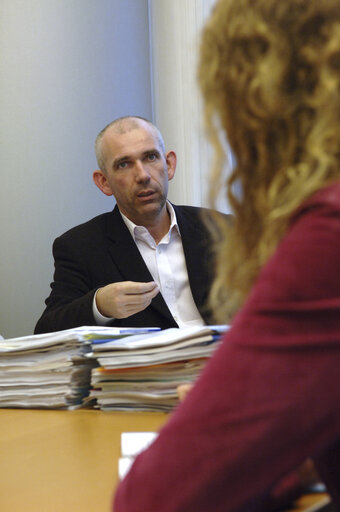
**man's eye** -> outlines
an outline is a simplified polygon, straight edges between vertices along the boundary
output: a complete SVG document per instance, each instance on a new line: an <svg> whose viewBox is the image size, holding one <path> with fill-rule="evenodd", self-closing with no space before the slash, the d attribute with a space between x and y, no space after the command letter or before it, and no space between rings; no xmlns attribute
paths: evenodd
<svg viewBox="0 0 340 512"><path fill-rule="evenodd" d="M118 163L117 166L118 169L123 169L127 167L128 163L125 161Z"/></svg>
<svg viewBox="0 0 340 512"><path fill-rule="evenodd" d="M148 154L148 159L149 161L153 161L156 160L157 156L156 153L152 153Z"/></svg>

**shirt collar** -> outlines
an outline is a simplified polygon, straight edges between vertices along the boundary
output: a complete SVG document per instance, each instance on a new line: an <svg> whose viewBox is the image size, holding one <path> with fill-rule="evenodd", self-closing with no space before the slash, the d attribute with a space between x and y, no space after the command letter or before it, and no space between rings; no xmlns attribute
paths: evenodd
<svg viewBox="0 0 340 512"><path fill-rule="evenodd" d="M143 226L139 226L134 223L129 219L119 210L123 220L135 242L136 240L136 233L141 232L149 231ZM175 211L171 203L168 201L166 202L167 210L170 215L170 221L171 221L169 230L167 235L164 236L169 236L173 229L175 229L179 235L180 234Z"/></svg>

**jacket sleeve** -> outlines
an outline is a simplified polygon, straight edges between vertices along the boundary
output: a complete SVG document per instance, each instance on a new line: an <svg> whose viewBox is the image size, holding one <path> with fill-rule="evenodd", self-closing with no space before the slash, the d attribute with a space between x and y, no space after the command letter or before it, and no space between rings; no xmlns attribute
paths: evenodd
<svg viewBox="0 0 340 512"><path fill-rule="evenodd" d="M86 267L85 258L74 244L69 243L68 238L61 237L56 239L53 245L53 251L55 270L51 293L46 302L46 308L36 325L35 330L35 334L55 331L72 328L82 325L94 325L95 321L93 316L92 309L93 298L97 287L93 287L91 280L91 275Z"/></svg>

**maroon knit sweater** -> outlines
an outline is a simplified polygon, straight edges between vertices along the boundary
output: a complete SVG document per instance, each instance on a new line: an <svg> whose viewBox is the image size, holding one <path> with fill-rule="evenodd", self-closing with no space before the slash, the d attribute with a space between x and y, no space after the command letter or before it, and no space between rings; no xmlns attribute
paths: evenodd
<svg viewBox="0 0 340 512"><path fill-rule="evenodd" d="M185 401L176 409L152 446L138 457L126 478L120 484L115 495L114 512L244 512L264 510L273 488L308 457L314 459L333 498L340 504L340 182L318 192L300 208L292 220L290 227L274 254L262 270L243 308L235 318L232 326Z"/></svg>

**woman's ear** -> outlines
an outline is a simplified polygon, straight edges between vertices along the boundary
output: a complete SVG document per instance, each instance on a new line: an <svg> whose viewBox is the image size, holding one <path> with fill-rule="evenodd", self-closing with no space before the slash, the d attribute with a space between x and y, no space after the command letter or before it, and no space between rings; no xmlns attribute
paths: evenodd
<svg viewBox="0 0 340 512"><path fill-rule="evenodd" d="M103 171L99 170L95 170L93 174L93 180L96 185L105 195L109 196L113 195L110 185L106 176Z"/></svg>

